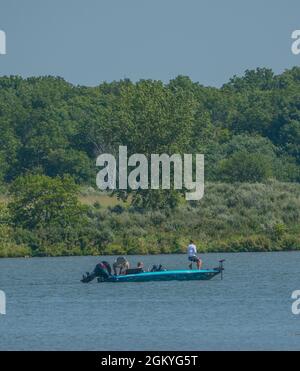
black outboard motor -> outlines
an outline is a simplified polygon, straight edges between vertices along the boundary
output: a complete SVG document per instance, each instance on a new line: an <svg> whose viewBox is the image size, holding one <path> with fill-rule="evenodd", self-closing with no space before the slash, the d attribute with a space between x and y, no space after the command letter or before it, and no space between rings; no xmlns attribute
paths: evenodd
<svg viewBox="0 0 300 371"><path fill-rule="evenodd" d="M86 275L83 275L81 281L83 283L88 283L92 281L96 276L94 272L91 273L87 272L86 271Z"/></svg>
<svg viewBox="0 0 300 371"><path fill-rule="evenodd" d="M109 276L112 275L112 269L110 264L106 261L102 261L102 264L106 267L107 273L108 271Z"/></svg>
<svg viewBox="0 0 300 371"><path fill-rule="evenodd" d="M82 283L88 283L90 282L97 277L98 277L98 282L104 281L108 279L111 275L111 267L109 263L105 261L101 261L103 262L97 264L93 272L91 273L87 272L85 276L84 274L81 280Z"/></svg>

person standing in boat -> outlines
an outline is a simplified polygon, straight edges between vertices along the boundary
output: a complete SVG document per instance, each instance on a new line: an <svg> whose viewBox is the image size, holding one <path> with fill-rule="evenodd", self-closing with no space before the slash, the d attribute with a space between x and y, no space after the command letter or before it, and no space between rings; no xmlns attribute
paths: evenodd
<svg viewBox="0 0 300 371"><path fill-rule="evenodd" d="M190 242L187 248L188 260L190 261L189 268L192 269L193 267L193 263L194 261L197 265L197 269L200 270L202 266L202 261L197 255L197 250L196 245L195 245L193 240L190 240Z"/></svg>

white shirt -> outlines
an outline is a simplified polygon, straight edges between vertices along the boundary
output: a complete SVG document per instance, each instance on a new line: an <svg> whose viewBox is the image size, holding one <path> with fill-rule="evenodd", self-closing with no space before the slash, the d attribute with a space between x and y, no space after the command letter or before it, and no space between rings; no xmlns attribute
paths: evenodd
<svg viewBox="0 0 300 371"><path fill-rule="evenodd" d="M187 249L187 252L189 257L194 256L197 254L197 250L195 245L194 244L190 244Z"/></svg>

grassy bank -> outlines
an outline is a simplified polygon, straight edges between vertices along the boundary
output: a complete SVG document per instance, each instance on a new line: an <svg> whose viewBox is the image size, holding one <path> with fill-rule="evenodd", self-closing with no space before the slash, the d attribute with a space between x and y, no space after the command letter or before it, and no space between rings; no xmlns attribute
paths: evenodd
<svg viewBox="0 0 300 371"><path fill-rule="evenodd" d="M87 226L85 238L92 242L83 242L81 237L71 236L71 231L66 235L65 240L54 242L43 237L43 231L34 232L12 227L2 222L0 226L0 257L33 256L87 255L94 254L144 254L177 253L184 252L190 238L194 239L200 252L228 252L300 250L300 185L296 184L271 181L266 184L233 184L211 183L206 185L205 196L200 202L182 203L176 210L160 211L145 211L137 210L117 200L90 190L83 190L79 197L80 201L86 205L87 209L85 219ZM6 199L2 197L2 217L5 212Z"/></svg>

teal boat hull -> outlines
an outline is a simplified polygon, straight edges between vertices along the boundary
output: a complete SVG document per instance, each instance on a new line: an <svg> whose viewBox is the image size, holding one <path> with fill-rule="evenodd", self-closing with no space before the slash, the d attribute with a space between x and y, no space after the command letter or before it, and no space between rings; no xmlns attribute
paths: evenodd
<svg viewBox="0 0 300 371"><path fill-rule="evenodd" d="M182 281L208 280L209 280L222 272L220 268L214 268L216 269L198 270L176 270L153 272L145 272L143 273L113 276L103 282L139 282L162 281L169 281L173 280Z"/></svg>

